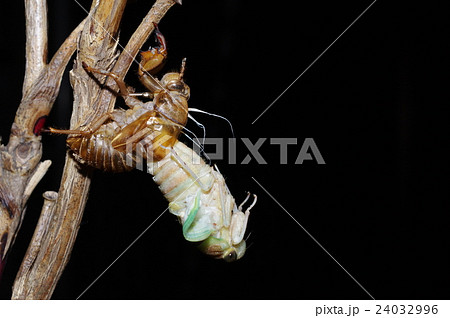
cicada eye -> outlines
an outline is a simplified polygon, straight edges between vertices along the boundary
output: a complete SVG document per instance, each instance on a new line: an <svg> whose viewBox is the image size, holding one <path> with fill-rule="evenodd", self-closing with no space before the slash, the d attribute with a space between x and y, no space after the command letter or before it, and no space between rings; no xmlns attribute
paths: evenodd
<svg viewBox="0 0 450 318"><path fill-rule="evenodd" d="M184 84L180 81L179 80L175 80L168 83L167 88L172 91L174 91L183 92L184 88Z"/></svg>
<svg viewBox="0 0 450 318"><path fill-rule="evenodd" d="M236 260L237 260L237 254L235 250L233 250L230 252L226 255L225 254L224 260L227 262L232 262Z"/></svg>

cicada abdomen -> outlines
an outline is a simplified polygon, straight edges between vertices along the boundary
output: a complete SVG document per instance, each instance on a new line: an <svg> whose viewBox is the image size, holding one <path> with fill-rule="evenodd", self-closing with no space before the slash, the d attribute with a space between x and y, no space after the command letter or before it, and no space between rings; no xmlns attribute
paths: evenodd
<svg viewBox="0 0 450 318"><path fill-rule="evenodd" d="M66 142L69 147L78 161L105 171L118 172L128 171L134 168L134 164L130 164L130 160L127 160L125 152L121 152L114 148L111 142L114 135L114 130L112 125L105 125L93 134L86 136L69 137Z"/></svg>
<svg viewBox="0 0 450 318"><path fill-rule="evenodd" d="M145 130L147 122L152 121L154 111L143 108L135 108L127 111L120 109L114 110L96 130L92 132L88 131L82 131L77 135L69 137L66 142L76 158L81 162L102 170L110 172L122 172L132 170L143 158L132 156L132 152L127 153L123 144L123 137L126 133L130 138L124 141L128 143L129 149L134 149L136 143L146 137ZM133 135L128 135L130 130L136 133ZM139 138L139 132L143 135Z"/></svg>

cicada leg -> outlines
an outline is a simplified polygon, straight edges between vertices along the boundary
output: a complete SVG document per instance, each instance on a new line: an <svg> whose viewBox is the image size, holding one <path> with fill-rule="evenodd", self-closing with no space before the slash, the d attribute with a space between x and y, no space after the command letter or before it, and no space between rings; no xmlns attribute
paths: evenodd
<svg viewBox="0 0 450 318"><path fill-rule="evenodd" d="M109 72L102 70L93 68L89 66L83 61L82 64L83 68L88 72L92 73L96 73L108 76L114 79L114 80L118 86L119 87L120 95L125 97L129 96L129 92L127 87L125 83L122 79L120 79L118 75L111 72Z"/></svg>
<svg viewBox="0 0 450 318"><path fill-rule="evenodd" d="M161 32L160 32L156 23L153 23L155 28L154 30L154 34L156 38L157 45L153 47L150 47L148 51L144 51L140 53L141 59L138 70L138 74L141 82L150 92L155 93L164 90L164 88L158 80L152 76L162 69L165 63L167 56L167 48L165 39Z"/></svg>
<svg viewBox="0 0 450 318"><path fill-rule="evenodd" d="M243 205L248 199L251 193L248 193L248 195L242 204L239 206L238 211L234 211L232 216L230 228L231 238L233 244L237 244L242 241L245 233L250 213L251 208L255 205L257 200L257 196L253 194L254 200L250 206L246 210L244 214L241 210Z"/></svg>
<svg viewBox="0 0 450 318"><path fill-rule="evenodd" d="M149 98L153 98L153 94L148 92L142 93L130 93L125 82L116 74L102 70L93 68L89 66L84 62L82 62L83 68L88 72L92 73L96 73L111 77L115 81L119 88L119 93L123 98L127 106L132 109L137 106L142 106L144 103L135 97L140 96Z"/></svg>
<svg viewBox="0 0 450 318"><path fill-rule="evenodd" d="M68 135L70 134L87 136L92 134L98 130L105 122L111 118L111 113L107 113L101 116L91 124L88 126L83 130L80 129L70 130L57 129L50 127L47 129L43 129L40 131L47 132L58 134L64 134Z"/></svg>
<svg viewBox="0 0 450 318"><path fill-rule="evenodd" d="M141 76L143 72L147 72L154 75L160 71L164 65L168 55L167 51L167 47L165 38L159 29L157 24L153 23L155 28L153 33L156 39L157 45L153 47L150 47L148 51L143 51L140 53L141 59L139 71Z"/></svg>

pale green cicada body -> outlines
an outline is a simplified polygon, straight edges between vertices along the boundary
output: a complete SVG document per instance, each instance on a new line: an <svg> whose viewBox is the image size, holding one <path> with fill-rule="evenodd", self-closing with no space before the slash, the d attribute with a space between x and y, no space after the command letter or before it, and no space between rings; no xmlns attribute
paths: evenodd
<svg viewBox="0 0 450 318"><path fill-rule="evenodd" d="M162 160L153 164L150 172L154 175L154 179L169 202L169 211L178 217L182 225L183 234L186 240L193 242L201 242L199 246L200 250L210 256L230 262L241 258L245 254L246 246L244 238L250 211L256 202L256 195L252 204L243 212L242 207L250 195L244 201L240 206L236 207L235 201L228 188L223 177L217 169L208 165L191 149L180 142L176 142L167 156Z"/></svg>

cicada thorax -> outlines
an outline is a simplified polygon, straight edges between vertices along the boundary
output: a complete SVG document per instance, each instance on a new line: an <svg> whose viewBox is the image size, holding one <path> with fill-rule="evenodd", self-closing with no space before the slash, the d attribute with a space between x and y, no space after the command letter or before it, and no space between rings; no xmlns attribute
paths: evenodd
<svg viewBox="0 0 450 318"><path fill-rule="evenodd" d="M158 45L145 52L140 52L141 60L139 66L138 73L140 81L149 91L153 97L154 107L156 112L149 125L152 126L152 134L144 140L149 143L144 147L147 154L147 160L158 161L164 158L169 152L176 142L181 131L186 125L188 117L188 101L190 94L190 90L183 80L186 59L183 59L180 73L176 72L166 73L159 82L151 75L156 73L164 66L167 55L167 49L165 39L155 23L155 34Z"/></svg>
<svg viewBox="0 0 450 318"><path fill-rule="evenodd" d="M155 116L150 120L149 125L153 131L150 137L149 144L146 148L147 153L151 153L151 158L147 157L146 160L158 161L164 158L170 151L177 141L180 133L187 123L188 117L188 108L189 88L182 80L180 73L168 73L160 80L164 88L154 93Z"/></svg>

